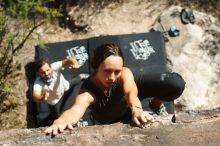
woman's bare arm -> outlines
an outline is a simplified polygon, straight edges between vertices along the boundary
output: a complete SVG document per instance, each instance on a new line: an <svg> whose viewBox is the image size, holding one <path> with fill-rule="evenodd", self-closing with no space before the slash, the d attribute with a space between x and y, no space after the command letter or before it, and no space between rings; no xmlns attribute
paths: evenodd
<svg viewBox="0 0 220 146"><path fill-rule="evenodd" d="M88 92L84 92L84 93L79 94L76 98L71 108L67 110L56 120L55 120L53 124L45 130L45 133L48 134L56 135L60 132L62 132L66 129L73 129L73 127L72 125L76 124L80 119L82 117L86 110L89 106L94 100L94 99Z"/></svg>
<svg viewBox="0 0 220 146"><path fill-rule="evenodd" d="M124 67L121 75L121 80L123 87L124 92L126 97L128 101L128 103L131 108L133 107L137 107L141 108L142 107L141 104L140 100L137 98L138 92L136 84L134 80L133 74L132 73L129 68Z"/></svg>
<svg viewBox="0 0 220 146"><path fill-rule="evenodd" d="M123 87L123 88L128 104L132 111L132 116L133 120L139 127L144 128L150 126L151 123L154 122L154 118L146 112L143 112L142 106L140 101L138 97L137 98L138 92L137 87L135 82L134 79L133 75L129 68L124 67L122 72L120 80Z"/></svg>

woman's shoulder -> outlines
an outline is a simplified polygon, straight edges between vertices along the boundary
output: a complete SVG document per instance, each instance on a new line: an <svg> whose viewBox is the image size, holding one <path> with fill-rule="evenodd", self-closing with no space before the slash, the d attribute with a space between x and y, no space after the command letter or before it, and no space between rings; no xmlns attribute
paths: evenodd
<svg viewBox="0 0 220 146"><path fill-rule="evenodd" d="M122 76L132 75L132 73L131 69L127 67L123 67L122 72L121 71L122 77L124 77Z"/></svg>
<svg viewBox="0 0 220 146"><path fill-rule="evenodd" d="M98 89L93 83L91 80L91 77L87 78L86 80L84 80L82 85L80 89L80 93L84 93L85 95L88 94L94 97L94 96Z"/></svg>
<svg viewBox="0 0 220 146"><path fill-rule="evenodd" d="M123 69L121 73L120 80L119 78L120 83L123 83L127 81L128 80L133 80L134 79L132 71L131 72L130 68L126 67L123 67Z"/></svg>
<svg viewBox="0 0 220 146"><path fill-rule="evenodd" d="M90 105L94 103L95 99L93 95L88 91L84 90L81 90L77 96L75 100L76 102L81 103L88 103Z"/></svg>
<svg viewBox="0 0 220 146"><path fill-rule="evenodd" d="M93 85L91 80L91 76L89 77L83 81L81 88L81 91L82 89L87 90L91 89Z"/></svg>

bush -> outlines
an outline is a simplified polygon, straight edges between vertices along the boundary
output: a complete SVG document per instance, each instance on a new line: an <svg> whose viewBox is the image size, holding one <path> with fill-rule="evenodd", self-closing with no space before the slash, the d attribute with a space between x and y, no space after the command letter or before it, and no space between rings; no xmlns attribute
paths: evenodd
<svg viewBox="0 0 220 146"><path fill-rule="evenodd" d="M43 0L8 0L4 1L0 1L0 64L1 68L0 69L0 106L9 95L11 94L12 82L16 82L13 79L13 73L20 68L20 62L14 62L14 58L19 51L23 49L25 44L29 39L33 39L31 36L37 28L45 23L50 21L51 19L60 15L59 11L55 9L50 9L44 6L45 4Z"/></svg>

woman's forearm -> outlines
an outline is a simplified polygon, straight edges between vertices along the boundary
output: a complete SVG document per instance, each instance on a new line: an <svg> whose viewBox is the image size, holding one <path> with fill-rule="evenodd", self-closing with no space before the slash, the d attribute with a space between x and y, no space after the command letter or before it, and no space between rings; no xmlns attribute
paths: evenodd
<svg viewBox="0 0 220 146"><path fill-rule="evenodd" d="M129 107L133 108L131 107L137 107L142 108L141 102L140 102L139 98L138 98L136 93L132 93L132 92L128 94L127 95L127 99Z"/></svg>

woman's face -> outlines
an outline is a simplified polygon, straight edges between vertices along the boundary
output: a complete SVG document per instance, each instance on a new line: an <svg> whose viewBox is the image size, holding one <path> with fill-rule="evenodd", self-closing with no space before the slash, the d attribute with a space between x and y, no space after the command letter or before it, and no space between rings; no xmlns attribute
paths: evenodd
<svg viewBox="0 0 220 146"><path fill-rule="evenodd" d="M96 73L96 78L101 85L102 87L106 88L110 88L115 81L120 77L122 69L123 69L123 60L120 56L116 56L110 55L112 56L107 57L99 66Z"/></svg>

